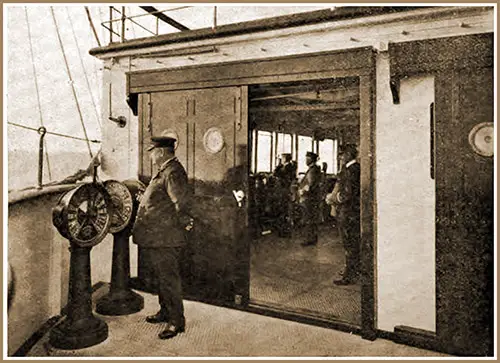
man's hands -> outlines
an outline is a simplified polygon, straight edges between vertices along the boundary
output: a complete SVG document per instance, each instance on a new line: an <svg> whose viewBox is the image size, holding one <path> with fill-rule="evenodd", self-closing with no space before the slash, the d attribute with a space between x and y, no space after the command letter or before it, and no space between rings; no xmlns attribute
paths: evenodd
<svg viewBox="0 0 500 363"><path fill-rule="evenodd" d="M190 218L188 223L184 227L187 232L188 230L188 232L192 230L194 226L194 219L192 218Z"/></svg>
<svg viewBox="0 0 500 363"><path fill-rule="evenodd" d="M194 225L194 219L191 217L187 215L182 215L184 216L179 216L179 221L181 225L186 231L190 231L193 229Z"/></svg>

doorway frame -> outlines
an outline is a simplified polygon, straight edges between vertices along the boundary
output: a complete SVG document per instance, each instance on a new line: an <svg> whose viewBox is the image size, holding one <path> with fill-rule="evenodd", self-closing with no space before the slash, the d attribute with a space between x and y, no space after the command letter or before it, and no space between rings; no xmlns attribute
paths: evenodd
<svg viewBox="0 0 500 363"><path fill-rule="evenodd" d="M358 77L360 97L360 137L359 156L361 168L361 214L360 218L361 228L361 328L346 323L318 321L318 319L257 308L247 304L242 309L320 325L326 325L341 330L360 332L363 338L372 340L376 338L376 260L376 198L375 189L376 185L375 172L376 163L375 130L375 106L376 98L375 77L376 53L371 46L352 49L312 53L262 59L179 67L175 68L127 72L127 95L130 100L138 99L138 94L144 93L231 86L239 86L243 87L256 84L289 82L331 78ZM248 269L250 269L250 254L248 250ZM143 159L139 150L139 161ZM248 115L248 109L241 112Z"/></svg>

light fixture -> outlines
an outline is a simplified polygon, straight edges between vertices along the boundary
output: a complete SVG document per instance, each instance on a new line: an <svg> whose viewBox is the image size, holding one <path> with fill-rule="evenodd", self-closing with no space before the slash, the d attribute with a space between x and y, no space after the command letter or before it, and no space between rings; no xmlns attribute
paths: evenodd
<svg viewBox="0 0 500 363"><path fill-rule="evenodd" d="M110 116L109 115L109 120L115 122L120 128L124 128L126 125L126 118L124 116L120 116L117 118Z"/></svg>

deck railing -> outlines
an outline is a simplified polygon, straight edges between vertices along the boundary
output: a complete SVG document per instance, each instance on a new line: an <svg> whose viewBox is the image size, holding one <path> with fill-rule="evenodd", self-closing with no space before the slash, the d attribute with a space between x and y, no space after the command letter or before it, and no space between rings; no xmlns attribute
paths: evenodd
<svg viewBox="0 0 500 363"><path fill-rule="evenodd" d="M131 39L129 37L136 38L134 34L127 33L127 26L135 26L139 28L149 36L155 36L160 35L162 31L160 24L165 20L161 20L167 18L171 20L168 23L179 30L188 30L188 29L167 16L161 16L184 9L193 8L193 6L182 6L159 10L154 10L152 7L143 14L127 15L125 6L117 7L113 6L109 6L109 20L102 22L101 25L108 31L109 37L109 43L123 42ZM212 6L213 10L213 21L212 26L214 29L217 25L217 6Z"/></svg>

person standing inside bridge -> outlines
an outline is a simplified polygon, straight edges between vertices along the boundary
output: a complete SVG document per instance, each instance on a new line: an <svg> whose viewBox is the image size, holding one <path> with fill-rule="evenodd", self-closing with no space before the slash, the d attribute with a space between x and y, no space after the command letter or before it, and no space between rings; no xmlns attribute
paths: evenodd
<svg viewBox="0 0 500 363"><path fill-rule="evenodd" d="M277 193L279 197L276 208L278 211L277 227L279 236L284 237L291 237L291 213L292 209L291 202L291 186L296 177L297 168L292 159L292 155L289 153L283 153L281 159L284 162L278 165L273 174L278 178Z"/></svg>
<svg viewBox="0 0 500 363"><path fill-rule="evenodd" d="M319 209L321 198L321 169L316 163L318 159L318 154L308 151L306 154L306 162L308 169L305 175L301 181L298 190L299 196L299 200L303 208L303 217L306 237L304 242L301 243L302 246L316 245L318 241L318 231Z"/></svg>
<svg viewBox="0 0 500 363"><path fill-rule="evenodd" d="M186 171L175 155L175 145L176 139L169 137L151 137L152 144L147 150L151 152L151 158L158 170L151 180L141 199L133 231L133 241L144 251L145 257L151 264L152 271L158 280L158 293L160 309L157 313L146 318L147 323L166 323L165 329L159 333L159 339L169 339L185 331L185 321L182 294L182 285L180 273L181 254L186 242L186 231L191 229L193 220L190 216L191 194L188 184Z"/></svg>
<svg viewBox="0 0 500 363"><path fill-rule="evenodd" d="M338 225L345 251L345 267L342 279L333 281L337 285L348 285L356 283L359 277L360 271L360 249L361 245L360 236L360 166L356 159L357 155L357 148L355 144L346 144L341 149L341 155L342 169L339 174L339 178L333 190L333 203L337 213Z"/></svg>

